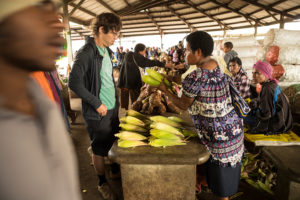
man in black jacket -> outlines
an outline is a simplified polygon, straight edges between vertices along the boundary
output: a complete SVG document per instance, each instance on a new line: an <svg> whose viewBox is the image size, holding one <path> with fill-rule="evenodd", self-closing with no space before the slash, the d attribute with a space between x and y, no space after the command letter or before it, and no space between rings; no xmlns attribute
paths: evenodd
<svg viewBox="0 0 300 200"><path fill-rule="evenodd" d="M99 179L98 189L104 199L115 199L115 197L106 181L104 165L104 158L108 153L115 139L114 134L119 131L119 123L118 112L119 104L113 77L112 63L111 60L112 52L109 48L109 46L113 45L119 34L122 24L119 17L111 13L103 13L96 17L95 23L92 25L94 38L88 38L87 43L78 51L69 79L69 86L82 100L82 113L85 120L88 132L91 140L92 153L92 158L95 169Z"/></svg>
<svg viewBox="0 0 300 200"><path fill-rule="evenodd" d="M121 88L121 108L128 109L129 99L129 94L132 103L137 100L137 99L140 94L140 89L142 86L142 82L141 77L140 68L153 67L151 66L166 67L170 68L174 67L173 64L167 63L163 63L157 60L151 60L145 57L146 51L146 47L143 43L138 43L135 47L133 52L129 52L125 55L120 71L118 82L118 87Z"/></svg>

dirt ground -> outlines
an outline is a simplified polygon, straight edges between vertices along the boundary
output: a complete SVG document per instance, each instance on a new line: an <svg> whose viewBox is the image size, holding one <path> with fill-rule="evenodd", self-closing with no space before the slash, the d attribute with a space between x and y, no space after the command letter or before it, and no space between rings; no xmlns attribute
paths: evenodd
<svg viewBox="0 0 300 200"><path fill-rule="evenodd" d="M85 129L81 116L76 120L76 124L71 125L71 135L73 140L77 155L79 170L81 193L84 200L100 200L102 199L100 195L97 190L97 178L95 174L93 166L91 164L91 159L86 149L89 147L89 139L88 134ZM239 192L239 196L231 199L240 200L269 200L273 199L268 195L264 193L258 191L253 188L247 184L241 181ZM121 179L113 180L109 179L108 182L112 187L119 200L123 200L122 190ZM197 199L202 200L213 200L215 196L208 192L202 192L201 194L197 194ZM124 111L121 111L120 116L124 115Z"/></svg>

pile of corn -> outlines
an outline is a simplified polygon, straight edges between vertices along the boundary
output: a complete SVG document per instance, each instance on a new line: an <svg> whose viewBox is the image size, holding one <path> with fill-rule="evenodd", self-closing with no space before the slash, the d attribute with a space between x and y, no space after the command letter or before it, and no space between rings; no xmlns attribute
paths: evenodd
<svg viewBox="0 0 300 200"><path fill-rule="evenodd" d="M162 116L153 116L149 118L142 114L136 111L132 110L126 110L126 116L120 119L121 121L120 127L123 129L118 133L114 135L119 138L118 142L118 146L126 148L131 147L141 146L148 145L155 147L162 147L180 145L186 145L186 140L190 137L195 137L198 135L194 132L186 129L183 126L186 122L182 119L178 117L169 117L169 118Z"/></svg>
<svg viewBox="0 0 300 200"><path fill-rule="evenodd" d="M277 170L273 164L269 161L264 160L264 158L260 156L260 151L256 154L246 153L246 154L242 161L241 174L241 179L243 179L249 184L259 190L262 191L269 193L269 194L274 195L273 190L276 184L276 175L277 177L276 170Z"/></svg>

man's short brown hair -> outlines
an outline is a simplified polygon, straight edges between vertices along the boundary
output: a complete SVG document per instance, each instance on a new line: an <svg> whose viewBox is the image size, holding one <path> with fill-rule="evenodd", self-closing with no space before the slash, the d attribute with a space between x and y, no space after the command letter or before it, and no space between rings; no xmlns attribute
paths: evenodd
<svg viewBox="0 0 300 200"><path fill-rule="evenodd" d="M103 13L99 15L98 15L92 24L92 28L93 34L94 35L98 36L99 32L99 28L102 27L105 34L109 32L110 31L115 31L117 32L121 30L122 24L120 17L112 13Z"/></svg>

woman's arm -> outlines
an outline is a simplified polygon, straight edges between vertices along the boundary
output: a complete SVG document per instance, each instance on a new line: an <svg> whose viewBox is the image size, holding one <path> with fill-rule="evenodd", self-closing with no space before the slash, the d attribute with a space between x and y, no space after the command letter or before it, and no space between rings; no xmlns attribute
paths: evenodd
<svg viewBox="0 0 300 200"><path fill-rule="evenodd" d="M178 107L183 110L187 110L191 105L195 99L196 98L192 98L185 96L187 95L182 94L181 98L168 91L164 83L162 82L164 82L162 79L160 86L158 86L158 90L159 89L166 94L165 95L169 98L168 99L171 101Z"/></svg>

